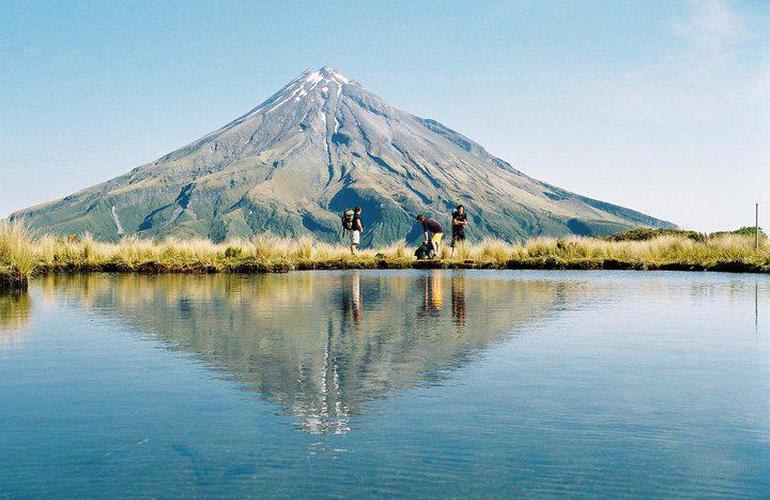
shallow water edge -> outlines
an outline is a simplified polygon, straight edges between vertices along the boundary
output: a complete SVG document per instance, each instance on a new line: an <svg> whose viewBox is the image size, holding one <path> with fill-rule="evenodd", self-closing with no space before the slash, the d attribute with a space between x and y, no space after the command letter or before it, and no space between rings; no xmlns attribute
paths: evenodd
<svg viewBox="0 0 770 500"><path fill-rule="evenodd" d="M770 266L739 260L725 260L713 262L681 262L645 263L612 259L592 259L566 260L549 256L544 258L512 259L505 261L478 261L424 260L376 258L344 259L325 261L301 261L295 264L283 263L267 263L251 260L227 263L223 266L216 266L198 262L179 264L169 264L151 261L134 264L124 263L114 263L53 265L38 269L36 273L42 275L59 272L108 272L152 274L180 273L201 274L224 273L281 273L294 271L392 269L396 270L411 269L470 269L493 270L614 270L655 271L697 271L770 274ZM0 272L0 286L10 288L22 288L27 287L28 279L12 271Z"/></svg>

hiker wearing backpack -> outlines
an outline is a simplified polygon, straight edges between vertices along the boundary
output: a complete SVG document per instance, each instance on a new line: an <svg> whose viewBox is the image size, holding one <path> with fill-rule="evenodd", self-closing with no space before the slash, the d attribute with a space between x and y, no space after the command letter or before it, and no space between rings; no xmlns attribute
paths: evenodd
<svg viewBox="0 0 770 500"><path fill-rule="evenodd" d="M443 228L438 222L431 218L426 217L423 215L418 215L417 220L421 223L424 233L424 241L430 245L433 251L434 255L438 256L440 245L443 235Z"/></svg>
<svg viewBox="0 0 770 500"><path fill-rule="evenodd" d="M361 215L362 210L360 206L357 206L353 209L346 209L343 214L342 219L343 235L348 232L350 233L350 245L351 255L355 255L357 247L360 243L360 237L363 230Z"/></svg>

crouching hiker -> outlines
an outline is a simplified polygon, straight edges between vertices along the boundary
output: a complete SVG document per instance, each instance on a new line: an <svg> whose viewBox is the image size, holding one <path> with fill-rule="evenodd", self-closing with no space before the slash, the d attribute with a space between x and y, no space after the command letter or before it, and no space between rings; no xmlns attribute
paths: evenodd
<svg viewBox="0 0 770 500"><path fill-rule="evenodd" d="M350 232L350 247L351 255L355 255L357 247L360 243L360 239L363 228L361 216L362 210L360 206L357 206L353 209L346 209L343 214L342 219L343 235Z"/></svg>
<svg viewBox="0 0 770 500"><path fill-rule="evenodd" d="M435 256L438 256L441 242L443 235L443 228L436 220L418 214L417 219L421 223L424 233L424 241L429 244Z"/></svg>

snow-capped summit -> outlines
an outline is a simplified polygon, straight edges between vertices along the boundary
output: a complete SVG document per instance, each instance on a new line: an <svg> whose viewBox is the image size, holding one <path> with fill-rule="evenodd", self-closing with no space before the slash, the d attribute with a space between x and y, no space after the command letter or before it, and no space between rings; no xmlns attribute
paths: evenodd
<svg viewBox="0 0 770 500"><path fill-rule="evenodd" d="M318 70L309 74L306 79L309 83L320 81L334 82L340 84L350 84L351 80L332 67L328 66L324 66Z"/></svg>

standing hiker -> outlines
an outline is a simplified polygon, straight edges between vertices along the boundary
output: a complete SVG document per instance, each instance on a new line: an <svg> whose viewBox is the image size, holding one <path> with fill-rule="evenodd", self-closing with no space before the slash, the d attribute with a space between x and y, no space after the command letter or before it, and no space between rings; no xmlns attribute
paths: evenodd
<svg viewBox="0 0 770 500"><path fill-rule="evenodd" d="M361 234L363 230L363 226L361 216L362 209L360 206L356 206L353 210L353 214L351 228L351 235L350 244L351 255L355 255L356 253L357 246L360 245L360 240Z"/></svg>
<svg viewBox="0 0 770 500"><path fill-rule="evenodd" d="M457 206L455 211L452 214L452 242L451 240L452 255L454 255L455 248L460 242L464 242L466 238L465 233L465 228L468 222L467 219L467 215L463 204Z"/></svg>
<svg viewBox="0 0 770 500"><path fill-rule="evenodd" d="M360 237L363 230L363 226L361 218L362 209L359 205L354 208L349 208L344 211L341 220L343 237L349 233L351 255L355 255L356 248L360 243Z"/></svg>
<svg viewBox="0 0 770 500"><path fill-rule="evenodd" d="M417 220L421 223L424 233L424 241L430 245L435 255L438 257L440 245L443 235L443 228L438 222L431 218L426 217L423 215L418 215Z"/></svg>

